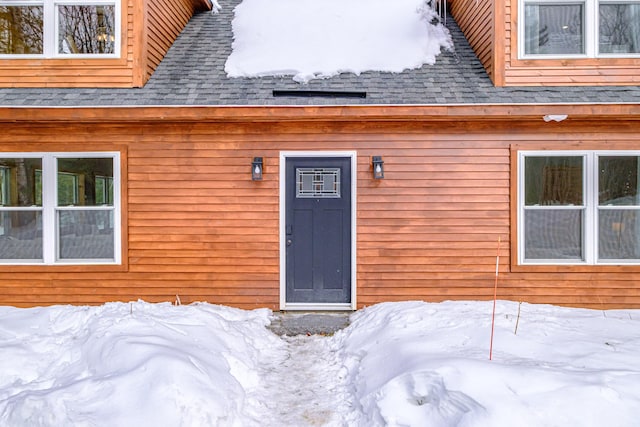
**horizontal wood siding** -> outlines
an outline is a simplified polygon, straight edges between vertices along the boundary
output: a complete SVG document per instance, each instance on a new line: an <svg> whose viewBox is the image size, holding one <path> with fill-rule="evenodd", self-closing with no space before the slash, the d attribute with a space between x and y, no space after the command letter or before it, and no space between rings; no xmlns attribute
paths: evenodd
<svg viewBox="0 0 640 427"><path fill-rule="evenodd" d="M495 74L494 65L494 54L493 37L495 29L493 22L493 0L454 0L451 4L451 13L456 21L489 75L493 79Z"/></svg>
<svg viewBox="0 0 640 427"><path fill-rule="evenodd" d="M197 3L192 0L148 0L146 24L147 53L147 58L145 64L146 75L145 82L150 77L193 14Z"/></svg>
<svg viewBox="0 0 640 427"><path fill-rule="evenodd" d="M640 58L624 58L529 60L518 59L518 0L503 0L505 4L504 29L504 39L506 43L504 68L504 86L555 86L596 85L600 86L613 85L640 85Z"/></svg>
<svg viewBox="0 0 640 427"><path fill-rule="evenodd" d="M575 148L593 148L605 140L607 149L637 147L639 141L632 125L615 127L584 122L574 126L569 121L551 125L539 120L540 124L510 123L473 124L443 122L437 125L424 122L307 122L286 124L272 123L185 123L57 125L36 126L4 123L0 141L1 150L73 150L80 144L88 150L112 141L126 147L126 265L118 270L95 267L0 266L0 303L24 306L60 303L93 304L115 300L175 301L179 297L182 303L202 300L246 308L259 307L279 308L279 152L302 150L357 151L357 307L384 301L412 300L492 299L498 242L501 238L498 297L520 301L587 306L597 308L640 307L640 267L585 267L513 268L510 239L514 220L510 196L513 180L510 151L513 144L534 149L548 148L549 141ZM264 181L251 181L250 162L255 155L265 158ZM369 158L375 154L384 157L385 180L373 180Z"/></svg>

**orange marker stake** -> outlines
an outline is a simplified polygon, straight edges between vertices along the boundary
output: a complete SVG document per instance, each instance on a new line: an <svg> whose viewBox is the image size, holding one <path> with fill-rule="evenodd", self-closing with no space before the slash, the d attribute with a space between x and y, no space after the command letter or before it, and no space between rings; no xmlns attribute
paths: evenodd
<svg viewBox="0 0 640 427"><path fill-rule="evenodd" d="M492 351L494 334L495 316L496 305L497 295L498 275L499 271L499 256L501 243L501 239L499 236L498 243L496 259L495 279L494 286L494 297L493 306L492 321L491 330L490 347L489 360L492 360Z"/></svg>

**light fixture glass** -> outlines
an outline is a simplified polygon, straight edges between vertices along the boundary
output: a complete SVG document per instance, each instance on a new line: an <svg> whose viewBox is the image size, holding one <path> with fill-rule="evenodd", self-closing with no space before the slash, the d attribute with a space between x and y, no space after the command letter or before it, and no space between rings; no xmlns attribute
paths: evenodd
<svg viewBox="0 0 640 427"><path fill-rule="evenodd" d="M381 156L373 156L372 159L373 171L373 175L374 179L383 179L384 177L384 167L383 165L384 163Z"/></svg>
<svg viewBox="0 0 640 427"><path fill-rule="evenodd" d="M254 157L252 164L252 180L257 181L262 180L263 176L263 158L261 157Z"/></svg>

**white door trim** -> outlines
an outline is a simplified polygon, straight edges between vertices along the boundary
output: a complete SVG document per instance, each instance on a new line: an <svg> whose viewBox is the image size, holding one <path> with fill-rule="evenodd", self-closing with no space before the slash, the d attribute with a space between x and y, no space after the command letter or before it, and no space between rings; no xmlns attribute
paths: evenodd
<svg viewBox="0 0 640 427"><path fill-rule="evenodd" d="M279 243L280 253L280 310L356 310L356 266L356 246L357 238L356 233L357 193L357 152L353 151L280 151L279 170L280 174L279 181ZM286 159L296 157L342 157L351 159L351 302L343 304L332 304L286 303L286 235L285 231L286 211Z"/></svg>

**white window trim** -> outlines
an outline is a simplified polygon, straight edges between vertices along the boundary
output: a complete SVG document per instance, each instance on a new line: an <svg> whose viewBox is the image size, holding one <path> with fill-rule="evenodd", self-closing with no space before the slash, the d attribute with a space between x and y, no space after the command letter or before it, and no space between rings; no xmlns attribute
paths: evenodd
<svg viewBox="0 0 640 427"><path fill-rule="evenodd" d="M0 59L39 59L43 58L50 59L91 59L120 58L121 54L121 23L122 19L121 10L121 0L24 0L16 2L9 2L0 0L0 6L43 6L43 54L0 54ZM114 5L115 9L114 26L115 24L114 34L116 38L114 44L114 53L110 54L62 54L57 52L58 30L56 9L58 5L81 5L85 6L98 5Z"/></svg>
<svg viewBox="0 0 640 427"><path fill-rule="evenodd" d="M62 152L13 153L0 153L0 157L7 158L42 158L42 206L34 207L0 207L0 211L25 211L30 210L42 212L42 228L43 260L35 260L0 259L0 265L118 265L122 262L121 219L121 185L120 152ZM58 259L58 228L56 224L56 212L64 210L106 210L113 211L114 249L114 259ZM56 184L57 161L61 158L113 158L113 206L57 207L57 188Z"/></svg>
<svg viewBox="0 0 640 427"><path fill-rule="evenodd" d="M518 33L518 59L577 59L600 58L636 58L640 57L640 53L598 53L598 39L599 27L597 10L600 3L637 3L637 0L528 0L518 0L518 12L519 16ZM584 32L585 54L525 54L525 4L532 2L537 3L558 4L583 4L585 13Z"/></svg>
<svg viewBox="0 0 640 427"><path fill-rule="evenodd" d="M598 265L602 266L619 265L640 265L640 260L600 260L597 253L599 232L597 218L600 207L597 195L598 185L598 174L597 166L599 157L614 156L635 156L640 157L640 151L620 150L591 150L569 151L546 151L518 151L517 174L518 179L517 186L517 219L518 265ZM524 196L525 170L525 158L530 156L553 157L569 156L576 157L583 157L583 199L584 221L582 238L584 256L584 260L563 259L541 260L525 260L525 250L524 218L525 204ZM619 207L607 207L604 209L636 209L640 210L640 206L623 206ZM563 209L560 205L557 209Z"/></svg>

